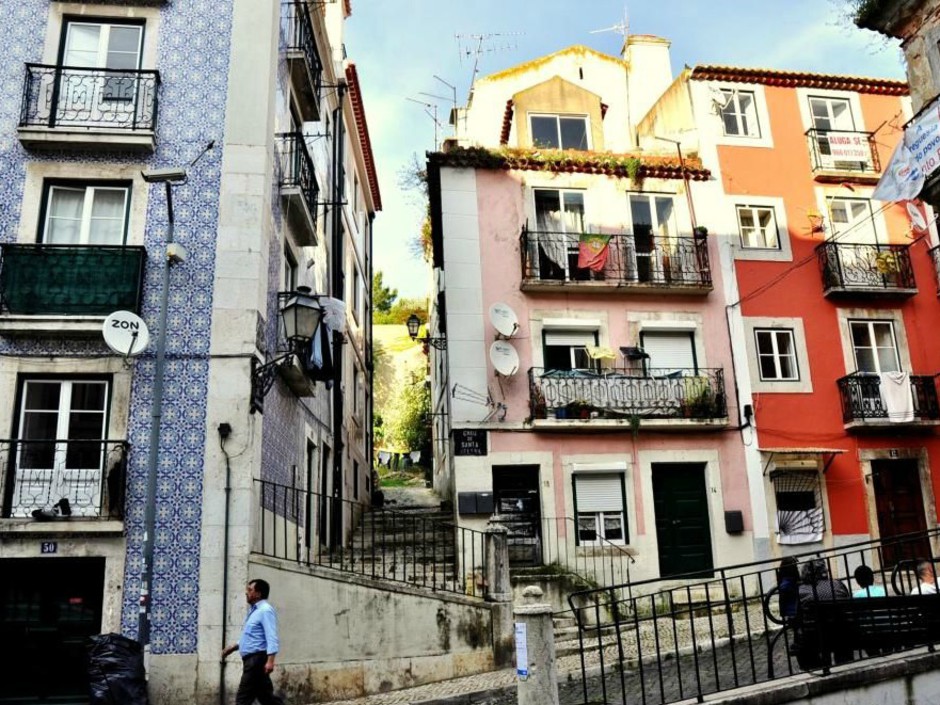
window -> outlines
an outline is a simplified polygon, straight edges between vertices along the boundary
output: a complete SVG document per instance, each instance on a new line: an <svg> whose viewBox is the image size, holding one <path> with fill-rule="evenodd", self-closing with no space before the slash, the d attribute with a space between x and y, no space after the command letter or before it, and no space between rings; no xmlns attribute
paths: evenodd
<svg viewBox="0 0 940 705"><path fill-rule="evenodd" d="M742 91L734 89L720 89L721 99L718 106L723 126L724 134L728 136L755 137L760 137L760 129L756 109L755 94L750 91Z"/></svg>
<svg viewBox="0 0 940 705"><path fill-rule="evenodd" d="M47 510L67 499L72 516L96 516L100 513L103 472L106 460L107 415L109 386L106 380L63 380L29 379L22 383L16 450L15 479L10 506L11 516L25 517L38 510Z"/></svg>
<svg viewBox="0 0 940 705"><path fill-rule="evenodd" d="M809 101L813 127L818 130L828 131L832 130L845 131L854 131L855 127L849 100L841 98L819 97L810 97Z"/></svg>
<svg viewBox="0 0 940 705"><path fill-rule="evenodd" d="M624 473L581 473L573 476L578 545L600 545L604 543L625 544L628 539L624 510Z"/></svg>
<svg viewBox="0 0 940 705"><path fill-rule="evenodd" d="M810 96L809 100L810 114L817 148L818 166L825 169L848 170L855 171L870 168L871 150L867 136L860 134L844 134L856 132L856 128L849 99Z"/></svg>
<svg viewBox="0 0 940 705"><path fill-rule="evenodd" d="M284 291L295 291L298 284L298 270L296 261L291 252L289 247L285 243L284 252Z"/></svg>
<svg viewBox="0 0 940 705"><path fill-rule="evenodd" d="M359 499L360 474L360 469L358 461L353 461L353 491L354 499Z"/></svg>
<svg viewBox="0 0 940 705"><path fill-rule="evenodd" d="M766 249L780 249L777 224L773 207L757 206L737 206L737 213L741 243L743 248Z"/></svg>
<svg viewBox="0 0 940 705"><path fill-rule="evenodd" d="M45 217L43 221L41 241L48 244L77 245L121 245L125 244L130 195L130 187L126 185L99 186L95 185L49 185L47 189L45 201Z"/></svg>
<svg viewBox="0 0 940 705"><path fill-rule="evenodd" d="M839 235L839 242L861 244L877 244L879 239L875 225L870 201L866 199L846 198L830 198L829 203L829 208L833 231L829 237Z"/></svg>
<svg viewBox="0 0 940 705"><path fill-rule="evenodd" d="M143 35L143 26L139 24L96 23L68 21L66 27L62 56L62 65L66 67L136 71L140 69L141 48ZM132 75L108 72L81 82L80 91L68 83L65 78L62 86L67 95L65 99L85 102L89 99L84 94L100 90L102 99L108 101L133 101L135 97L136 80Z"/></svg>
<svg viewBox="0 0 940 705"><path fill-rule="evenodd" d="M774 489L777 510L776 514L778 542L782 544L798 544L822 541L824 528L824 519L819 478L815 471L780 469L771 473L771 479Z"/></svg>
<svg viewBox="0 0 940 705"><path fill-rule="evenodd" d="M538 250L538 275L540 279L554 279L565 280L577 278L581 275L577 268L580 236L585 230L584 192L552 189L535 189L534 194L537 232L535 238Z"/></svg>
<svg viewBox="0 0 940 705"><path fill-rule="evenodd" d="M588 140L587 118L582 116L536 115L530 116L532 141L534 147L561 149L589 150Z"/></svg>
<svg viewBox="0 0 940 705"><path fill-rule="evenodd" d="M649 357L646 364L651 373L655 375L674 374L687 374L692 375L697 373L697 364L694 346L694 333L690 331L649 331L645 330L641 332L641 345L644 351Z"/></svg>
<svg viewBox="0 0 940 705"><path fill-rule="evenodd" d="M352 312L357 322L361 320L361 312L362 298L360 275L359 276L358 266L354 264L353 266L352 289Z"/></svg>
<svg viewBox="0 0 940 705"><path fill-rule="evenodd" d="M596 331L575 331L552 330L544 332L544 367L549 370L584 370L596 368L597 362L590 357L587 351L587 347L594 347L598 345L598 336Z"/></svg>
<svg viewBox="0 0 940 705"><path fill-rule="evenodd" d="M893 322L889 321L860 321L856 320L849 322L857 371L879 374L886 372L900 371L900 366Z"/></svg>
<svg viewBox="0 0 940 705"><path fill-rule="evenodd" d="M353 367L353 402L352 407L354 413L358 413L359 409L360 374L358 367Z"/></svg>
<svg viewBox="0 0 940 705"><path fill-rule="evenodd" d="M799 380L799 375L793 330L779 330L755 329L754 333L761 381L778 381Z"/></svg>

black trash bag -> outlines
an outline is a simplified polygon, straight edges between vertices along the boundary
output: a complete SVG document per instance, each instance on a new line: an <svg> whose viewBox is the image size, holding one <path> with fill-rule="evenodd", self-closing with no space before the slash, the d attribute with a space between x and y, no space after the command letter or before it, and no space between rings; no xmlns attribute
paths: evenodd
<svg viewBox="0 0 940 705"><path fill-rule="evenodd" d="M88 668L90 695L90 705L148 705L147 688L143 658L143 649L140 643L121 635L112 633L93 636L89 637L88 652Z"/></svg>

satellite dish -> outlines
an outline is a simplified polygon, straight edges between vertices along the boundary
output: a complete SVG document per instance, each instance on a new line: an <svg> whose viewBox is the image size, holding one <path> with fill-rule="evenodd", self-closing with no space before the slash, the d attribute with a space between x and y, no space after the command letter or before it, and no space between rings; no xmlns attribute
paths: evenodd
<svg viewBox="0 0 940 705"><path fill-rule="evenodd" d="M906 208L908 215L914 228L921 231L926 231L928 226L926 219L922 210L915 203L908 201Z"/></svg>
<svg viewBox="0 0 940 705"><path fill-rule="evenodd" d="M511 338L518 329L519 325L517 316L512 308L504 303L497 302L492 305L489 310L489 315L491 323L499 334L507 338Z"/></svg>
<svg viewBox="0 0 940 705"><path fill-rule="evenodd" d="M498 340L491 344L489 354L490 360L496 372L500 375L508 377L513 376L517 371L519 367L519 357L515 348L508 342Z"/></svg>
<svg viewBox="0 0 940 705"><path fill-rule="evenodd" d="M105 319L102 331L105 342L112 351L124 357L132 357L140 354L146 349L149 343L149 331L144 321L131 311L115 311Z"/></svg>

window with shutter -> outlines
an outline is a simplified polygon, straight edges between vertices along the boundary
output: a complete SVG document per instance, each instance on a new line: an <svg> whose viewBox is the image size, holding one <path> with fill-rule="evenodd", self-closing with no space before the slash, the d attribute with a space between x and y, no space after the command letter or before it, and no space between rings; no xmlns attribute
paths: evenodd
<svg viewBox="0 0 940 705"><path fill-rule="evenodd" d="M690 331L642 331L641 336L641 344L644 350L649 356L647 364L652 374L656 375L680 373L684 375L693 375L697 373L697 364L694 348L694 333Z"/></svg>
<svg viewBox="0 0 940 705"><path fill-rule="evenodd" d="M627 533L624 508L624 473L591 473L574 475L575 511L578 530L578 545L600 545L604 543L625 544L627 540Z"/></svg>

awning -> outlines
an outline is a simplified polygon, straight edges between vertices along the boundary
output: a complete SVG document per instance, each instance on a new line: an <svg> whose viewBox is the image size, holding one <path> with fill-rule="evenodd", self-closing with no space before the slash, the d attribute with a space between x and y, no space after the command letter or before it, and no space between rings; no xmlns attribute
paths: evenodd
<svg viewBox="0 0 940 705"><path fill-rule="evenodd" d="M766 475L768 469L776 456L790 456L809 455L822 457L825 460L822 472L825 473L837 455L845 453L845 449L817 448L806 447L802 448L758 448L759 452L768 454L768 458L763 470L763 474Z"/></svg>

